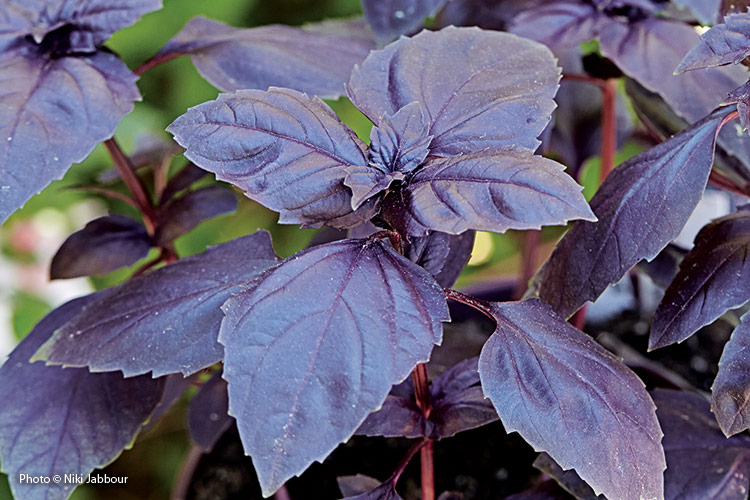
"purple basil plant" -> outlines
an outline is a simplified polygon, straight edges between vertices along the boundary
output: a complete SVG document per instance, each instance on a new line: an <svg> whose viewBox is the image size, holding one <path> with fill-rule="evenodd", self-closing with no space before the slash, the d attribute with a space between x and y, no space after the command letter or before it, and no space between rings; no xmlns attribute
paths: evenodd
<svg viewBox="0 0 750 500"><path fill-rule="evenodd" d="M745 312L750 296L750 161L748 72L740 64L750 53L750 13L705 1L597 0L503 1L363 0L364 18L291 27L279 25L239 28L201 17L193 19L149 61L132 71L103 44L113 33L162 6L158 0L0 0L0 131L0 217L4 220L103 141L128 195L93 185L94 192L127 200L141 218L115 213L95 219L65 240L50 264L52 280L108 273L154 255L125 282L63 304L40 321L0 366L0 462L16 499L67 499L81 478L111 462L192 385L200 386L190 402L187 426L195 445L208 452L235 427L265 497L290 498L286 485L356 435L412 440L390 477L340 476L341 497L363 500L397 500L408 464L419 454L421 500L462 498L461 493L437 491L433 459L438 442L498 420L540 454L534 465L547 475L508 499L608 498L612 500L746 499L750 481L750 330ZM724 348L710 395L693 388L642 354L615 355L584 330L588 301L596 301L609 286L644 270L661 276L663 297L650 318L649 350L678 344L722 317L734 318L734 331ZM142 73L179 56L189 56L202 76L225 94L189 109L167 128L176 141L139 156L125 154L112 134L140 96L135 82ZM235 210L239 202L227 183L278 215L278 223L323 229L307 249L279 259L268 232L259 230L181 259L174 242L206 220ZM525 231L516 298L499 300L452 288L471 256L476 231L502 233ZM494 331L482 337L476 356L453 355L442 373L430 369L452 315L456 331L470 329L458 303L491 320ZM669 252L710 185L729 196L733 210L699 230L693 245L675 258ZM372 123L368 144L324 100L345 97ZM579 184L593 141L599 151L601 185L588 203ZM541 227L569 226L540 269L535 269ZM615 167L617 149L626 141L636 141L641 151ZM165 164L184 153L189 164L169 177ZM635 117L617 118L630 101ZM579 158L571 170L554 159ZM594 106L595 121L580 120ZM715 25L699 36L698 23Z"/></svg>

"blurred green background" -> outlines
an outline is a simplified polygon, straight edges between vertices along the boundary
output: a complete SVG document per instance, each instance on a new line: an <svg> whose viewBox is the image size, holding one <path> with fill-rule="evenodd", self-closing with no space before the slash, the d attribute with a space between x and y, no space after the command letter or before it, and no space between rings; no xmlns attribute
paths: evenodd
<svg viewBox="0 0 750 500"><path fill-rule="evenodd" d="M81 164L73 166L63 180L55 182L9 219L0 232L0 360L52 308L70 298L121 282L143 263L105 276L50 282L48 276L50 259L67 235L110 210L139 217L129 206L71 188L91 183L113 166L101 145ZM273 23L296 25L331 18L361 15L360 0L164 0L164 8L146 16L135 25L119 32L106 44L133 69L154 54L194 16L203 15L235 26L248 27ZM160 421L139 436L132 450L126 452L110 467L109 474L129 476L127 488L81 486L72 494L75 500L167 499L179 467L190 445L184 428L186 400L183 400ZM153 135L169 140L164 128L188 108L216 97L218 91L201 78L187 58L179 58L152 69L138 83L144 98L122 122L115 137L131 153L146 136ZM265 228L271 231L277 252L284 258L305 247L316 231L276 225L277 215L241 196L237 213L208 221L176 241L177 251L183 256L203 251L207 245L218 243ZM503 235L479 233L470 265L461 277L459 285L516 274L520 264L521 235L511 232ZM363 140L368 140L370 123L345 99L330 103L345 122L351 126ZM0 476L0 499L11 499L5 476ZM561 233L561 228L552 228L544 232L546 241L554 240ZM184 165L186 161L180 157L173 161L174 169ZM591 177L594 185L598 174L594 164Z"/></svg>

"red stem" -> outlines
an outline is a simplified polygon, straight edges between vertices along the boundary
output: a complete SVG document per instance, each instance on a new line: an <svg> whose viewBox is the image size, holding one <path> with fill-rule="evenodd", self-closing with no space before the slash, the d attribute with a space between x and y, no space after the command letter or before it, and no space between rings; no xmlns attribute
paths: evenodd
<svg viewBox="0 0 750 500"><path fill-rule="evenodd" d="M444 288L444 292L447 298L451 299L469 306L483 313L494 322L497 320L492 311L490 304L486 301L470 296L449 288Z"/></svg>
<svg viewBox="0 0 750 500"><path fill-rule="evenodd" d="M113 137L105 141L104 143L121 177L131 192L134 200L143 217L144 223L149 234L153 236L155 229L157 220L157 216L148 194L140 179L136 174L129 159L123 152L119 145Z"/></svg>
<svg viewBox="0 0 750 500"><path fill-rule="evenodd" d="M422 500L434 500L435 496L434 479L434 469L433 448L432 441L428 439L423 445L420 450L421 472L421 488L422 492L421 496ZM429 418L431 411L431 400L429 386L429 381L426 364L420 363L415 368L412 374L414 385L415 398L418 406L421 410L424 418Z"/></svg>
<svg viewBox="0 0 750 500"><path fill-rule="evenodd" d="M583 82L595 85L601 88L605 87L607 81L599 78L584 74L562 74L562 81L574 81Z"/></svg>
<svg viewBox="0 0 750 500"><path fill-rule="evenodd" d="M513 295L516 300L520 299L526 291L530 280L536 272L541 231L535 230L526 230L524 234L522 257L522 267L520 277Z"/></svg>
<svg viewBox="0 0 750 500"><path fill-rule="evenodd" d="M616 148L616 108L617 80L613 78L606 80L602 89L602 112L601 116L602 124L601 153L601 160L600 183L607 177L614 167Z"/></svg>
<svg viewBox="0 0 750 500"><path fill-rule="evenodd" d="M147 71L159 65L181 56L185 54L179 53L173 53L160 56L155 56L148 60L138 67L133 71L136 75L141 76Z"/></svg>
<svg viewBox="0 0 750 500"><path fill-rule="evenodd" d="M396 469L388 481L390 481L393 483L394 487L407 466L411 461L418 451L419 451L430 442L429 438L424 438L424 439L414 444L407 452L402 459L398 465Z"/></svg>
<svg viewBox="0 0 750 500"><path fill-rule="evenodd" d="M433 441L428 439L420 450L421 478L421 500L435 500L434 471L434 464Z"/></svg>

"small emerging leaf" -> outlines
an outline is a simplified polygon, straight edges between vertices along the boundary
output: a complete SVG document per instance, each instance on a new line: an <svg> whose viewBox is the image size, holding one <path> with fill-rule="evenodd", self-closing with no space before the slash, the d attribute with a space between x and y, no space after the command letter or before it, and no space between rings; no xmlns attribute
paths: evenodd
<svg viewBox="0 0 750 500"><path fill-rule="evenodd" d="M424 19L434 15L447 0L394 0L387 2L380 0L363 0L362 5L364 16L374 33L379 45L383 45L396 39L401 35L407 35L416 30L421 26Z"/></svg>
<svg viewBox="0 0 750 500"><path fill-rule="evenodd" d="M165 205L160 215L160 221L155 238L159 245L163 246L185 234L206 220L235 211L237 206L237 199L232 191L220 186L211 186L194 191Z"/></svg>
<svg viewBox="0 0 750 500"><path fill-rule="evenodd" d="M143 225L139 222L125 215L113 214L90 221L86 226L68 237L52 259L50 270L50 279L62 279L105 274L120 268L130 266L147 255L152 245L151 239Z"/></svg>
<svg viewBox="0 0 750 500"><path fill-rule="evenodd" d="M350 437L368 414L381 406L392 386L407 377L416 364L427 360L434 345L442 340L441 322L449 319L443 291L427 272L394 251L381 240L353 240L349 239L318 246L298 253L262 275L249 289L230 298L223 307L226 317L222 324L220 341L225 347L224 377L229 383L230 414L236 418L246 453L252 456L264 494L270 495L292 476L300 474L314 461L322 461L337 445ZM321 428L320 422L330 423Z"/></svg>
<svg viewBox="0 0 750 500"><path fill-rule="evenodd" d="M154 380L149 376L125 378L119 373L92 374L86 369L66 369L27 361L40 346L60 326L109 292L100 292L67 303L47 315L18 346L0 369L0 391L3 396L3 404L0 408L0 455L3 471L7 473L15 498L27 500L64 500L70 496L73 486L68 482L41 484L21 484L20 473L51 478L56 474L88 474L95 468L104 466L116 458L132 441L161 399L165 380Z"/></svg>
<svg viewBox="0 0 750 500"><path fill-rule="evenodd" d="M204 383L190 402L188 409L188 428L191 438L206 452L210 452L226 430L230 427L235 420L228 415L228 398L226 382L221 377L221 372L217 372Z"/></svg>
<svg viewBox="0 0 750 500"><path fill-rule="evenodd" d="M621 500L663 499L663 473L666 463L660 442L662 435L655 413L655 407L639 378L620 361L586 335L569 324L541 300L531 299L514 303L488 303L486 312L496 319L497 328L485 345L480 356L479 371L484 392L491 400L508 432L516 431L538 451L546 451L565 469L573 468L598 493Z"/></svg>
<svg viewBox="0 0 750 500"><path fill-rule="evenodd" d="M750 207L713 221L701 230L696 237L694 247L681 262L679 272L667 289L654 315L648 348L654 349L684 341L702 327L713 322L727 311L750 301Z"/></svg>
<svg viewBox="0 0 750 500"><path fill-rule="evenodd" d="M700 43L688 52L675 70L676 74L691 70L738 63L750 55L750 13L742 12L729 14L724 18L724 22L716 25L701 35Z"/></svg>
<svg viewBox="0 0 750 500"><path fill-rule="evenodd" d="M268 233L260 231L251 235L236 239L128 281L109 291L107 295L92 304L87 304L79 315L64 323L35 355L35 359L65 366L87 367L92 371L122 371L127 377L152 371L155 376L180 372L187 375L222 360L223 348L217 341L222 314L219 308L224 301L261 273L277 262Z"/></svg>

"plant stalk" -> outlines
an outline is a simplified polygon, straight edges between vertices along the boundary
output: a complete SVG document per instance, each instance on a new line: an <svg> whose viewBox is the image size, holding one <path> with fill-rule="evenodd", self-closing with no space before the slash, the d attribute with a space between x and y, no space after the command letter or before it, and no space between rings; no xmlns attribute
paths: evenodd
<svg viewBox="0 0 750 500"><path fill-rule="evenodd" d="M600 185L613 169L615 165L616 143L616 107L617 85L617 79L611 78L605 81L602 87L602 102L601 125L602 129L601 146L601 158Z"/></svg>
<svg viewBox="0 0 750 500"><path fill-rule="evenodd" d="M538 230L528 230L523 233L521 273L512 297L516 300L521 299L528 287L528 283L534 275L537 269L537 265L541 232Z"/></svg>
<svg viewBox="0 0 750 500"><path fill-rule="evenodd" d="M434 468L433 445L431 440L427 439L420 449L421 477L421 500L435 500L434 474ZM412 373L412 377L414 384L414 391L417 404L425 418L429 418L431 410L431 400L429 386L429 381L426 364L420 363L416 367Z"/></svg>

